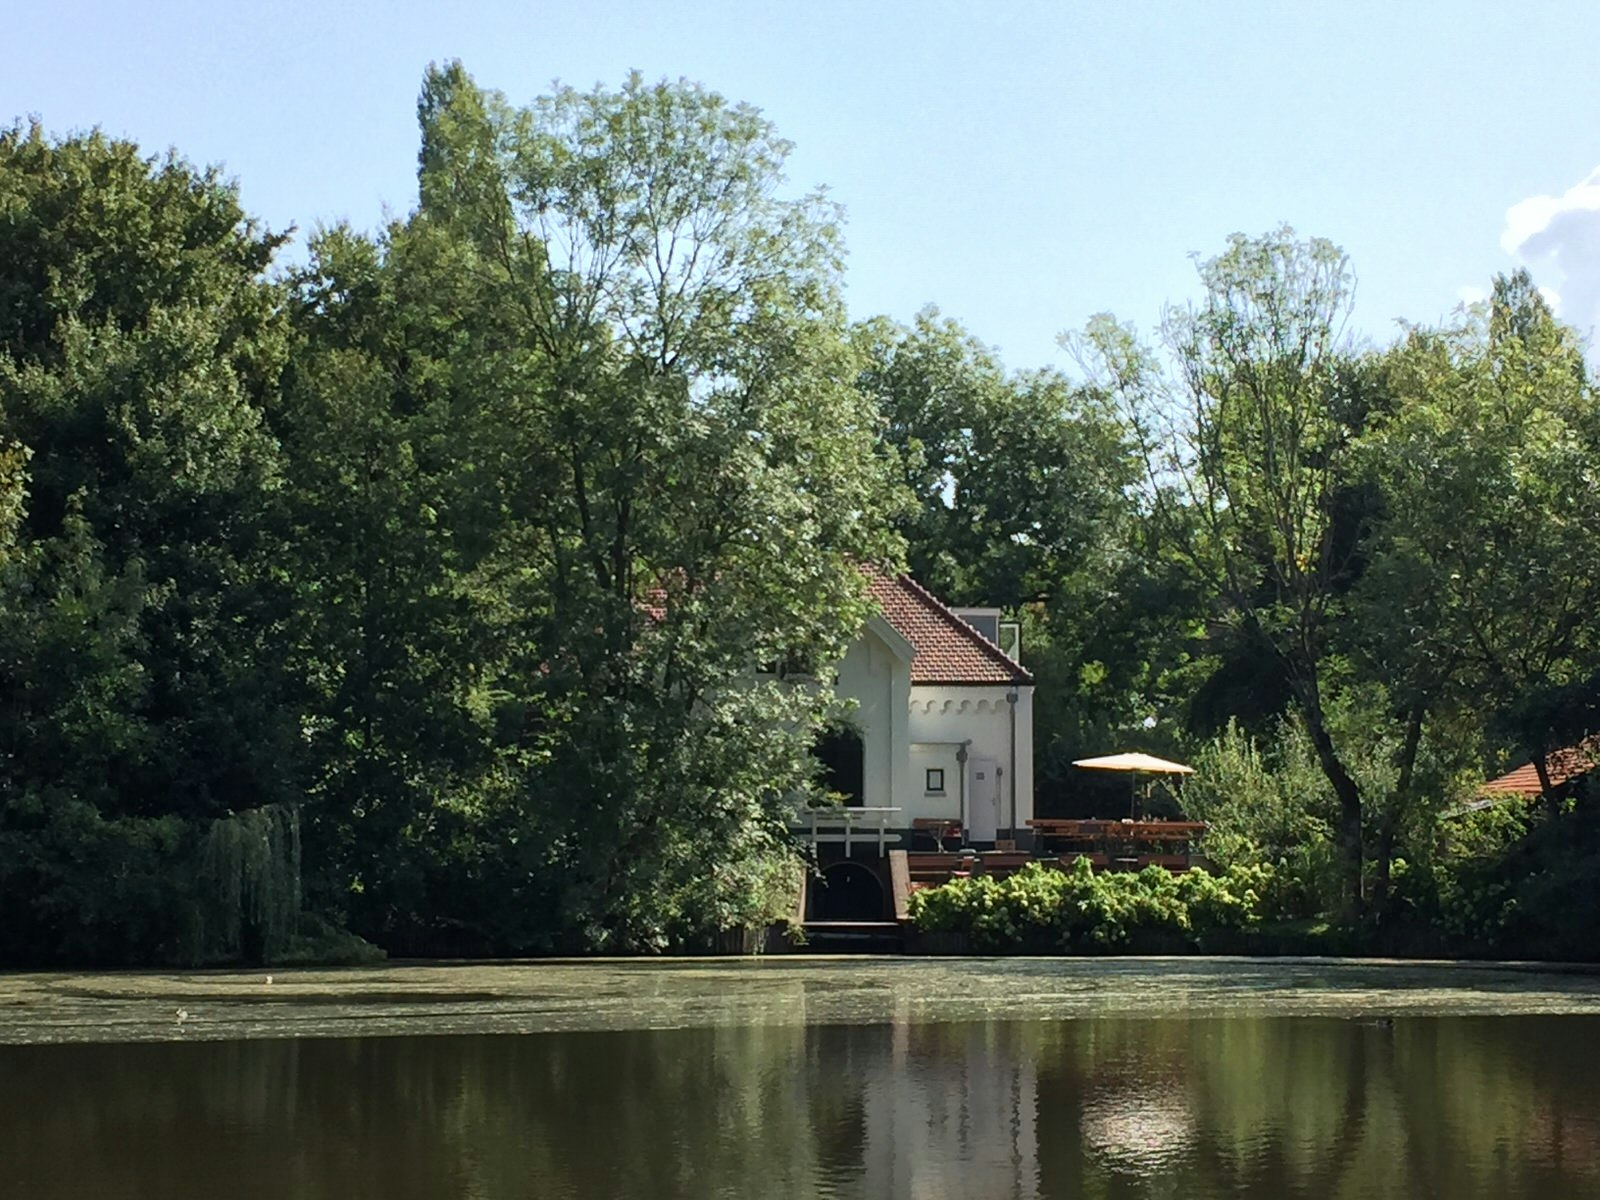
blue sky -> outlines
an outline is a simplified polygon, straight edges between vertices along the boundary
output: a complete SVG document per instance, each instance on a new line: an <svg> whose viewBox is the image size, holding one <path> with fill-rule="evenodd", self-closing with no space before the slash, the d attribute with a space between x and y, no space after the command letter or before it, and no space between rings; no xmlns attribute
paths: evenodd
<svg viewBox="0 0 1600 1200"><path fill-rule="evenodd" d="M905 318L933 302L1021 368L1065 361L1054 335L1106 309L1149 329L1164 302L1194 293L1191 252L1214 253L1232 230L1257 233L1283 222L1343 244L1359 274L1356 328L1387 341L1397 317L1435 322L1498 273L1526 260L1569 318L1587 330L1600 323L1600 5L1572 2L1092 3L580 3L260 3L59 0L13 5L0 23L7 49L0 77L0 119L36 113L54 133L92 126L224 167L240 179L245 206L275 227L346 219L366 228L414 203L415 99L426 63L459 56L478 81L524 103L558 79L581 86L619 82L628 70L691 79L762 108L796 147L789 174L797 187L824 183L847 210L851 312Z"/></svg>

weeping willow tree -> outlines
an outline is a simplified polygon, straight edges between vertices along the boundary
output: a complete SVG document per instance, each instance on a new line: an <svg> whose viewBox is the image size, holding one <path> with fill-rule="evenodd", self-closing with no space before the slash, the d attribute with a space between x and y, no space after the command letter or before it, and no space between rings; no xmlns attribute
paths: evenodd
<svg viewBox="0 0 1600 1200"><path fill-rule="evenodd" d="M281 956L298 930L301 901L301 839L298 807L274 804L229 815L212 823L202 843L199 881L209 901L206 907L204 957L266 961Z"/></svg>

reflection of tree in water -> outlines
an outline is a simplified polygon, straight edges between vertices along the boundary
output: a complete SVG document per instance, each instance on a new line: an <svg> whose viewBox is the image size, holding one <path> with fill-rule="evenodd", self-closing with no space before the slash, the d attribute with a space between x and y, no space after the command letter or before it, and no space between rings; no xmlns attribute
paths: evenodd
<svg viewBox="0 0 1600 1200"><path fill-rule="evenodd" d="M643 1032L114 1046L0 1047L0 1175L14 1193L44 1200L91 1195L160 1195L168 1200L250 1196L617 1197L1057 1197L1487 1197L1557 1199L1600 1196L1600 1075L1592 1067L1594 1018L1499 1018L1374 1021L1292 1018L1091 1020L716 1028Z"/></svg>
<svg viewBox="0 0 1600 1200"><path fill-rule="evenodd" d="M1280 1019L1105 1021L1030 1026L1039 1066L1039 1150L1042 1193L1048 1195L1094 1194L1144 1196L1157 1179L1183 1179L1185 1196L1539 1196L1544 1198L1600 1195L1600 1138L1593 1071L1574 1066L1571 1047L1583 1044L1594 1021L1583 1018L1360 1020Z"/></svg>

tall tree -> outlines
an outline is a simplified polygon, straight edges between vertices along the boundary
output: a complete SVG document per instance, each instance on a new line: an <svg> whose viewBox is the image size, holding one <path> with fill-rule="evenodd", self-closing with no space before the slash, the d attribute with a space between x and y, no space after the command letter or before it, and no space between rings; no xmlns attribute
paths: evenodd
<svg viewBox="0 0 1600 1200"><path fill-rule="evenodd" d="M466 499L485 464L477 456L489 411L457 378L486 348L469 258L446 236L415 223L394 225L375 241L337 228L313 238L310 262L294 279L296 343L280 403L272 410L273 429L285 450L285 486L273 513L277 552L299 600L290 662L303 687L305 741L311 762L308 876L319 904L398 948L446 899L434 893L437 874L463 838L463 813L480 800L490 762L486 688L504 653L493 637L493 609L506 599L472 579L500 528Z"/></svg>
<svg viewBox="0 0 1600 1200"><path fill-rule="evenodd" d="M877 415L852 386L857 369L838 293L839 250L832 209L818 197L779 198L786 145L759 114L692 85L627 81L619 91L562 89L522 110L476 87L457 64L429 71L421 98L420 210L386 248L379 287L405 299L407 328L431 330L427 354L362 351L377 390L361 423L397 448L397 406L449 446L431 507L450 504L450 546L427 549L430 578L492 631L457 702L478 705L494 766L483 785L449 803L473 807L486 869L523 905L522 944L652 945L693 923L729 923L766 864L790 861L783 816L810 779L809 736L828 708L827 691L752 681L753 665L788 652L819 661L838 654L866 614L860 563L893 554L883 518L891 494L873 450ZM471 287L435 296L415 255L400 245L450 256L450 271ZM371 648L357 638L340 654L342 678L372 676ZM379 536L380 555L420 542L414 529ZM318 391L336 408L352 393L334 378ZM316 286L338 307L349 292L337 279ZM409 381L425 370L438 393Z"/></svg>
<svg viewBox="0 0 1600 1200"><path fill-rule="evenodd" d="M234 186L177 158L147 159L134 146L96 133L53 142L37 125L0 132L0 438L14 482L21 447L28 455L26 509L5 505L17 536L0 588L0 817L28 871L8 876L8 935L23 944L53 921L40 946L74 944L79 954L140 954L117 903L64 905L59 890L83 886L93 832L109 821L166 821L170 831L294 797L297 733L270 647L279 601L257 541L263 499L277 483L277 451L261 424L286 346L277 290L262 277L280 238L260 231L240 210ZM102 906L105 936L84 931L80 917Z"/></svg>
<svg viewBox="0 0 1600 1200"><path fill-rule="evenodd" d="M1072 591L1079 577L1103 578L1131 510L1125 491L1137 480L1136 466L1116 413L1098 394L1074 387L1059 373L1046 370L1013 374L962 327L927 308L908 329L881 318L858 327L856 338L867 356L860 386L880 407L903 479L918 503L901 518L912 571L939 594L957 603L1017 605Z"/></svg>
<svg viewBox="0 0 1600 1200"><path fill-rule="evenodd" d="M1357 540L1337 536L1340 499L1353 473L1350 461L1359 410L1343 330L1353 283L1347 257L1325 240L1300 241L1284 227L1258 239L1235 235L1224 253L1199 265L1206 296L1197 304L1167 310L1162 333L1174 369L1170 376L1128 330L1106 317L1092 322L1078 346L1103 387L1122 397L1144 456L1151 519L1245 638L1265 649L1276 661L1338 802L1337 836L1348 906L1359 904L1363 866L1361 787L1336 746L1327 713L1328 663L1336 610L1349 581Z"/></svg>
<svg viewBox="0 0 1600 1200"><path fill-rule="evenodd" d="M25 508L28 452L25 447L13 443L0 447L0 569L4 566L15 547L17 534Z"/></svg>
<svg viewBox="0 0 1600 1200"><path fill-rule="evenodd" d="M1434 678L1447 682L1533 758L1545 795L1554 801L1545 755L1578 732L1560 717L1600 667L1600 557L1589 532L1600 520L1600 411L1575 333L1555 319L1525 271L1496 279L1490 303L1450 329L1413 331L1386 359L1387 381L1397 400L1393 418L1383 423L1370 451L1388 502L1366 591L1371 628L1386 637L1389 661L1414 660Z"/></svg>

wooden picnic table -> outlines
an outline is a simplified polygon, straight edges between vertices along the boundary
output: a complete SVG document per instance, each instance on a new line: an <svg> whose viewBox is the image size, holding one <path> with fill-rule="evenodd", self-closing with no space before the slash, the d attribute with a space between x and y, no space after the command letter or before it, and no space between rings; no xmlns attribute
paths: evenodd
<svg viewBox="0 0 1600 1200"><path fill-rule="evenodd" d="M1191 843L1203 834L1207 827L1204 822L1159 820L1031 819L1027 822L1042 843L1066 857L1088 857L1094 865L1126 869L1155 865L1171 870L1183 870L1189 865Z"/></svg>
<svg viewBox="0 0 1600 1200"><path fill-rule="evenodd" d="M1186 842L1199 837L1208 829L1204 822L1155 820L1132 820L1036 819L1025 822L1043 837L1064 839L1168 842Z"/></svg>

